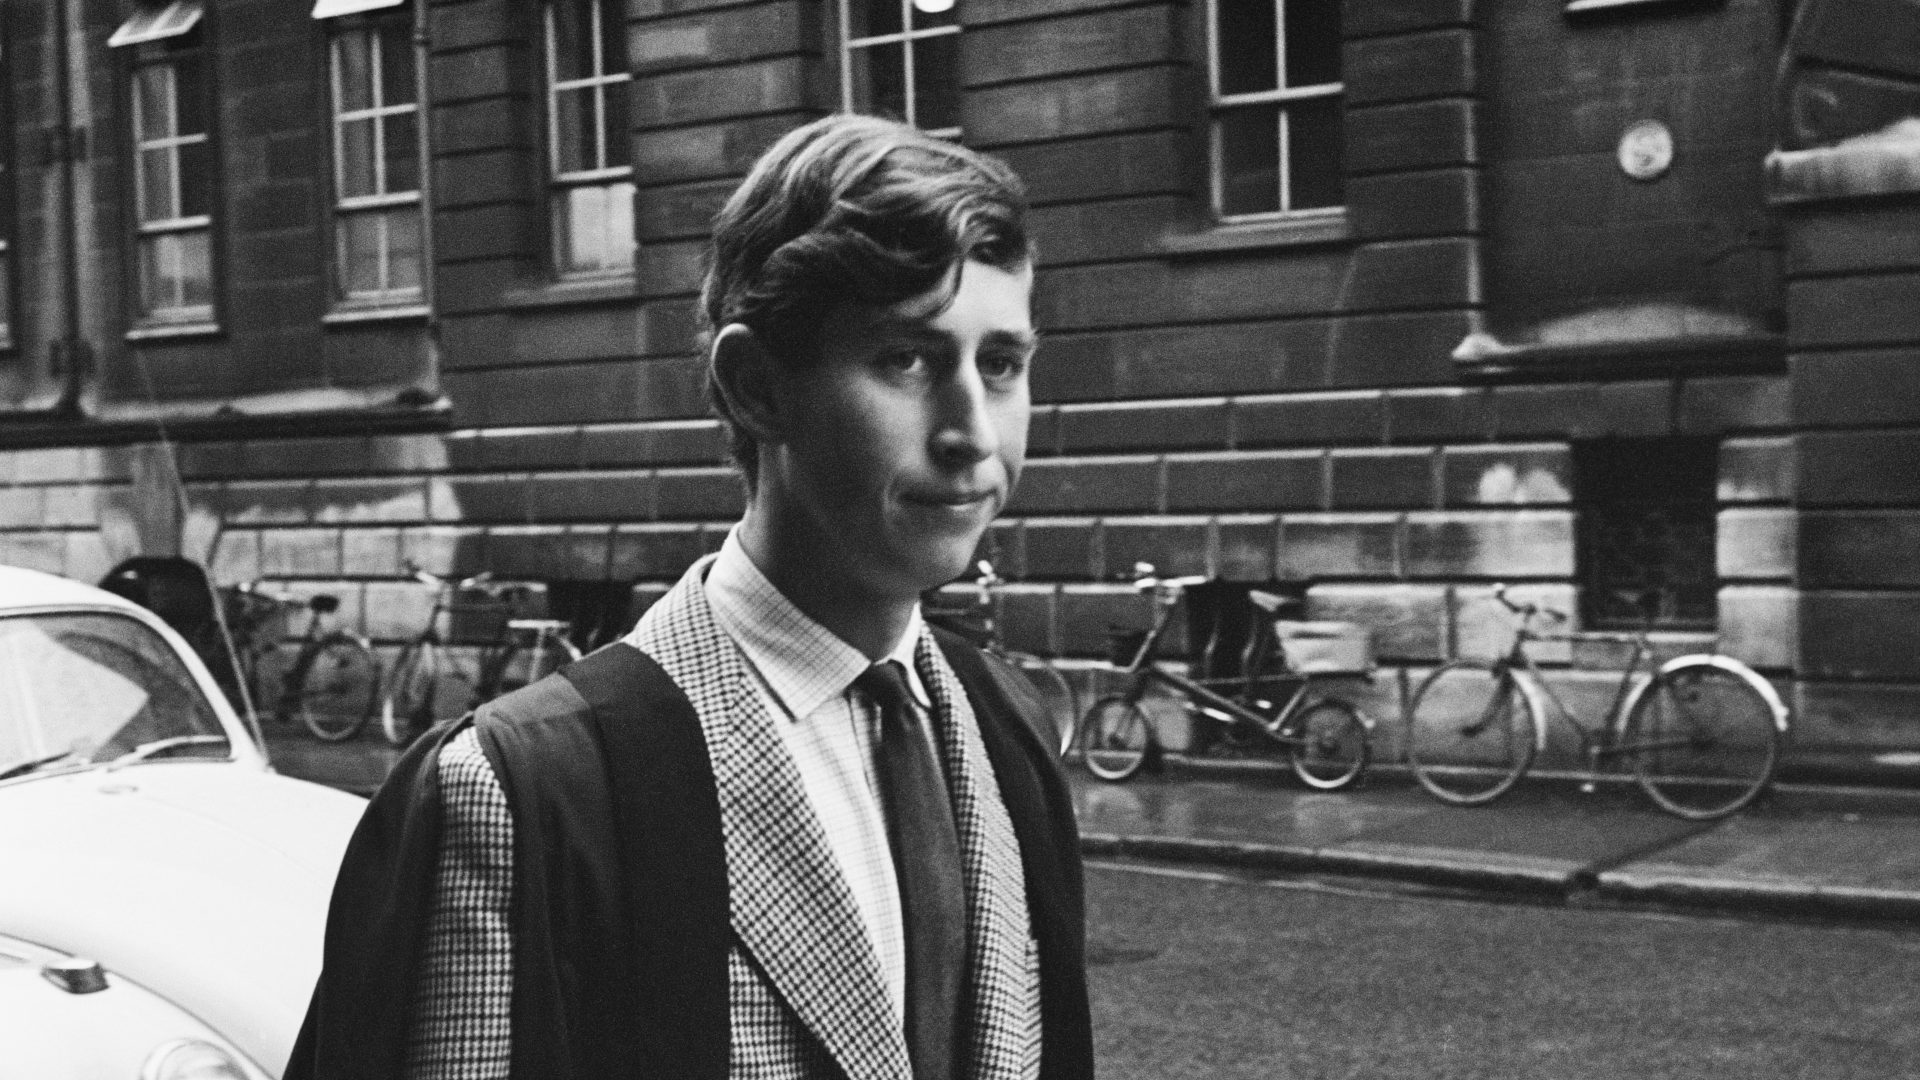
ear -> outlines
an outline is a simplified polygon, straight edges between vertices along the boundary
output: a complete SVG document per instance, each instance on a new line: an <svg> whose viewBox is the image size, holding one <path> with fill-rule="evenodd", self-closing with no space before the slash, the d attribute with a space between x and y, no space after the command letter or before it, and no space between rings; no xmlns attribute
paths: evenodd
<svg viewBox="0 0 1920 1080"><path fill-rule="evenodd" d="M777 362L750 328L740 323L731 323L721 329L714 338L711 353L712 378L732 422L747 431L756 441L769 444L780 441L781 423L778 395Z"/></svg>

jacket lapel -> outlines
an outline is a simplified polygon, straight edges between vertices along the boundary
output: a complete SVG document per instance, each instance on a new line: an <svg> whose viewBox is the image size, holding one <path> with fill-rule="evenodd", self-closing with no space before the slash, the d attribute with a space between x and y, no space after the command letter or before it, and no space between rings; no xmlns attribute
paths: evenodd
<svg viewBox="0 0 1920 1080"><path fill-rule="evenodd" d="M683 690L700 718L718 789L734 933L792 1009L851 1080L907 1080L909 1069L903 1035L886 997L881 970L848 886L835 861L793 761L742 656L712 618L701 584L708 563L704 559L642 617L637 642Z"/></svg>

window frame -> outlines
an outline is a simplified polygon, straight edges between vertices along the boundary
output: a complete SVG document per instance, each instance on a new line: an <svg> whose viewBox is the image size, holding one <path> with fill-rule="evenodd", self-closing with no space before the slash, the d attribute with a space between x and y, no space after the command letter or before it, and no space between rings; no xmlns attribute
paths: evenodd
<svg viewBox="0 0 1920 1080"><path fill-rule="evenodd" d="M0 125L0 353L11 353L17 346L19 307L18 242L19 224L16 193L19 157L15 127L14 98L12 77L11 34L5 32L6 12L0 12L0 76Z"/></svg>
<svg viewBox="0 0 1920 1080"><path fill-rule="evenodd" d="M1221 226L1238 227L1319 223L1343 220L1346 211L1343 161L1341 204L1303 208L1288 207L1294 192L1290 176L1288 106L1298 102L1345 98L1344 63L1340 82L1286 86L1286 10L1290 0L1268 0L1274 7L1275 35L1275 89L1221 94L1220 0L1207 0L1204 6L1205 34L1207 186L1209 210L1213 220ZM1220 116L1229 110L1278 105L1281 128L1277 146L1276 174L1280 205L1278 210L1232 215L1225 212Z"/></svg>
<svg viewBox="0 0 1920 1080"><path fill-rule="evenodd" d="M636 189L630 151L627 165L605 165L613 138L631 139L631 130L614 132L609 129L606 102L613 86L629 94L627 114L631 125L631 67L609 72L606 65L606 28L603 22L610 6L624 11L618 0L585 0L590 16L594 73L566 80L559 78L558 37L555 14L558 4L569 0L546 0L540 6L541 62L545 170L548 200L546 219L549 235L547 258L555 278L567 282L617 279L633 275L639 266L637 232L628 237L634 243L627 262L583 269L569 267L566 249L571 218L566 216L564 198L573 191L593 187L605 187L614 198L622 186L631 205ZM590 169L564 170L561 161L560 115L563 94L592 90L595 106L594 159L602 164ZM636 225L630 214L629 226Z"/></svg>
<svg viewBox="0 0 1920 1080"><path fill-rule="evenodd" d="M901 30L889 33L868 35L856 38L852 34L852 4L857 0L836 0L838 23L835 33L836 56L839 67L840 107L845 112L856 113L853 79L853 52L857 49L868 49L899 43L903 48L903 82L906 110L905 122L918 128L918 94L916 84L916 43L927 39L959 34L963 28L957 18L952 24L916 29L911 28L911 0L901 0ZM928 135L957 142L962 141L964 128L958 125L938 129L920 128ZM956 67L955 100L960 101L963 87Z"/></svg>
<svg viewBox="0 0 1920 1080"><path fill-rule="evenodd" d="M424 187L430 162L422 148L421 127L427 117L421 101L420 58L412 41L414 14L412 5L394 5L324 18L325 115L329 161L326 241L329 288L329 320L359 316L414 315L427 311L432 260ZM356 293L349 291L345 247L347 218L376 215L381 224L380 259L382 279L389 287ZM382 23L406 25L413 78L409 82L412 100L398 105L384 102ZM419 281L410 288L391 288L393 247L387 222L392 214L410 207L416 216L419 242ZM413 115L416 129L411 141L416 175L413 189L389 192L387 148L391 117ZM346 133L350 124L371 123L371 166L376 192L346 196ZM343 109L341 49L346 39L363 36L368 44L366 69L370 78L368 107Z"/></svg>
<svg viewBox="0 0 1920 1080"><path fill-rule="evenodd" d="M119 97L126 110L123 147L127 155L128 205L126 282L129 317L128 339L218 332L225 280L221 272L223 242L216 210L223 204L217 78L209 13L190 22L183 31L122 46L127 58L116 67L123 75L123 89ZM205 236L207 293L206 303L148 309L147 249L153 237L194 234ZM180 146L204 146L206 213L147 219L146 153L153 150L170 151L172 182L170 194L177 209L184 209ZM169 72L168 106L174 116L167 135L154 141L143 138L143 71L161 67ZM180 108L178 66L183 63L199 63L207 130L185 137L177 131Z"/></svg>

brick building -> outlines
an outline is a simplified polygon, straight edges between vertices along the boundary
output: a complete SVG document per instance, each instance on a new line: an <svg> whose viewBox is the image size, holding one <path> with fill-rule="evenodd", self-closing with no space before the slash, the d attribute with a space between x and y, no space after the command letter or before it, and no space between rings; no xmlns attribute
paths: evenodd
<svg viewBox="0 0 1920 1080"><path fill-rule="evenodd" d="M1702 0L226 0L34 0L5 5L0 157L0 559L94 580L125 555L178 551L210 562L219 578L342 592L352 619L389 644L417 629L432 599L404 564L526 580L581 624L621 621L717 541L742 502L704 403L693 313L706 221L749 161L783 130L832 108L888 111L1007 158L1029 180L1043 260L1033 459L992 550L1010 580L1004 615L1019 645L1094 661L1110 622L1139 621L1138 599L1117 578L1137 560L1224 579L1213 603L1254 582L1308 581L1314 614L1369 622L1385 662L1370 709L1393 722L1406 674L1503 640L1488 584L1513 581L1597 630L1655 619L1674 649L1718 639L1790 690L1799 762L1899 765L1920 749L1920 64L1920 29L1908 0L1804 0ZM1561 676L1578 693L1603 646L1575 641Z"/></svg>

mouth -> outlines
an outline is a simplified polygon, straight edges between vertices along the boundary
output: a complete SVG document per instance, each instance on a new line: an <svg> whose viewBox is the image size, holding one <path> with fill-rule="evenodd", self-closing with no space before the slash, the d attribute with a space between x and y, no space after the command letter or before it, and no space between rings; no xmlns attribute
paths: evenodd
<svg viewBox="0 0 1920 1080"><path fill-rule="evenodd" d="M992 507L998 494L990 489L975 491L970 490L954 491L926 491L905 493L901 497L903 502L913 506L955 512L968 512Z"/></svg>

